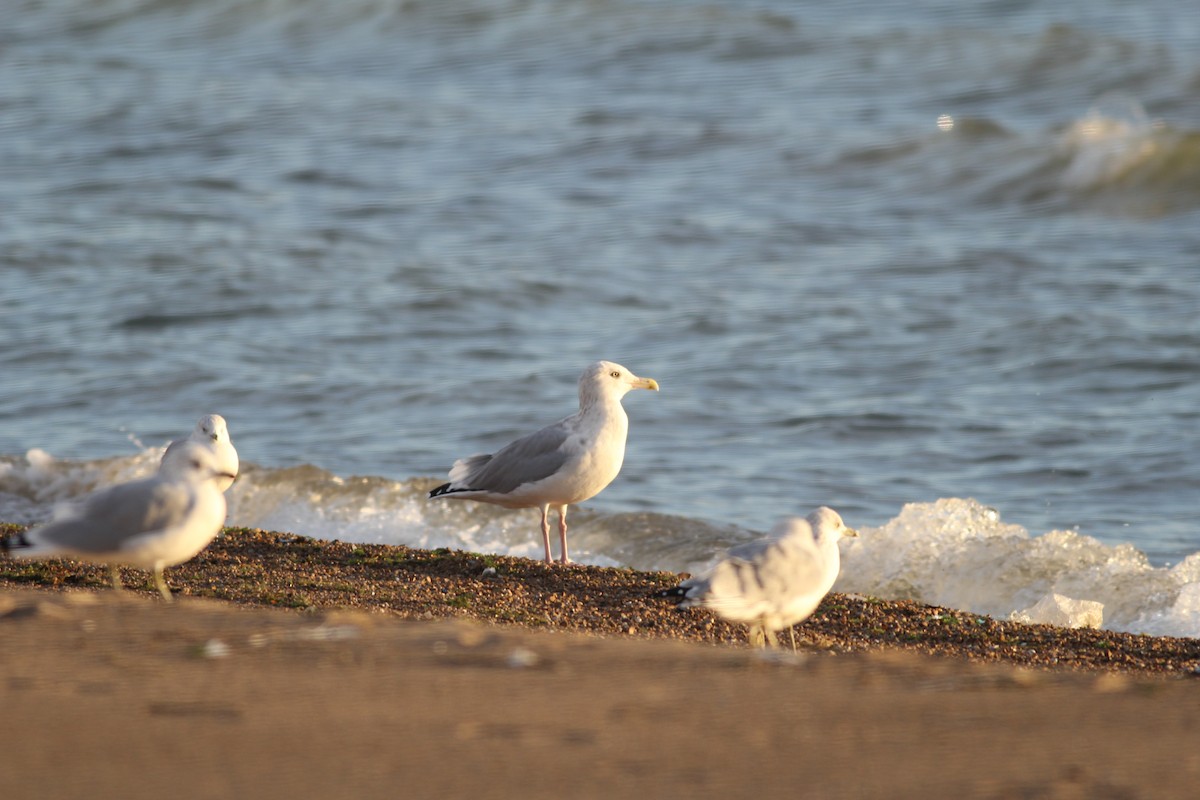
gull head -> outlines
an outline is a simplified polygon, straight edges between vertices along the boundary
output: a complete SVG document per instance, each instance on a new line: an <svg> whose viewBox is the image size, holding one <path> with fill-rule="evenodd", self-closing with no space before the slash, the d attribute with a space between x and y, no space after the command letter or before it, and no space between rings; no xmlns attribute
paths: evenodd
<svg viewBox="0 0 1200 800"><path fill-rule="evenodd" d="M215 414L209 414L200 418L190 438L195 441L218 442L222 440L229 442L229 437L225 420L222 416Z"/></svg>
<svg viewBox="0 0 1200 800"><path fill-rule="evenodd" d="M205 445L192 441L187 441L168 450L159 469L159 474L171 479L197 483L220 478L233 479L237 477L226 472L219 467L216 454Z"/></svg>
<svg viewBox="0 0 1200 800"><path fill-rule="evenodd" d="M636 389L659 390L658 382L651 378L640 378L620 364L607 361L597 361L586 368L579 380L580 400L582 405L586 405L602 397L610 397L618 400L631 390Z"/></svg>
<svg viewBox="0 0 1200 800"><path fill-rule="evenodd" d="M856 530L848 527L837 512L828 507L822 506L810 513L806 518L813 531L814 538L818 540L828 537L832 537L834 541L844 537L855 537L859 535Z"/></svg>

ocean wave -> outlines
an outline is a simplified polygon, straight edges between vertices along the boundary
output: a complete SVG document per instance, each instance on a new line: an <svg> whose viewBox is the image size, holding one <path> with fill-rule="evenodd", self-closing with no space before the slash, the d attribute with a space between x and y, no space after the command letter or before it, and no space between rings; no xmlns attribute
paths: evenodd
<svg viewBox="0 0 1200 800"><path fill-rule="evenodd" d="M897 516L878 528L860 527L860 538L844 544L842 573L835 589L889 599L909 599L1005 618L1059 624L1099 624L1110 630L1200 638L1200 552L1172 566L1155 567L1131 544L1108 545L1076 532L1059 530L1032 537L1024 527L1002 521L998 511L971 499L951 498L905 505ZM373 476L341 477L311 464L275 469L246 464L229 494L229 524L286 531L316 538L434 548L442 547L537 558L541 548L536 511L512 511L478 503L428 502L426 493L438 480L429 476L396 480ZM599 565L699 573L711 567L728 547L758 537L756 532L685 517L653 513L614 513L585 508L572 509L572 537L578 561ZM163 448L150 446L133 455L83 462L56 459L40 450L0 459L0 520L30 524L45 520L98 487L151 474L157 466Z"/></svg>
<svg viewBox="0 0 1200 800"><path fill-rule="evenodd" d="M925 174L930 196L938 201L963 192L984 206L1022 205L1066 213L1090 209L1123 216L1151 217L1184 212L1200 206L1200 132L1178 127L1165 120L1150 118L1134 98L1119 93L1101 97L1088 111L1064 126L1031 133L1012 131L996 120L942 115L937 121L940 132L847 148L829 168L835 171L877 170L882 166Z"/></svg>
<svg viewBox="0 0 1200 800"><path fill-rule="evenodd" d="M1152 120L1134 98L1117 93L1100 98L1084 116L1068 126L1058 143L1067 159L1059 179L1067 192L1079 200L1150 215L1185 210L1200 205L1200 132L1179 129L1162 120Z"/></svg>
<svg viewBox="0 0 1200 800"><path fill-rule="evenodd" d="M1036 537L1019 525L1003 522L998 511L970 499L942 499L932 503L908 503L898 516L879 528L860 528L860 537L844 548L842 574L836 589L891 599L909 599L1000 617L1052 622L1039 613L1048 599L1057 596L1102 605L1102 628L1119 631L1193 637L1200 636L1200 552L1172 566L1153 567L1144 553L1127 543L1112 546L1073 531L1056 530Z"/></svg>

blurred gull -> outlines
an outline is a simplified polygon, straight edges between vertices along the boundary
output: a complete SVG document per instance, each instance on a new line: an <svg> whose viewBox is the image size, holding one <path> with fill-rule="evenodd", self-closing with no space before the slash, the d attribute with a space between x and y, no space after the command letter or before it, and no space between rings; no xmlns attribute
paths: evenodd
<svg viewBox="0 0 1200 800"><path fill-rule="evenodd" d="M782 520L772 530L769 538L733 547L707 578L691 578L662 594L682 598L679 608L703 605L730 621L749 625L751 642L764 640L774 647L777 643L775 632L787 628L791 632L793 651L796 646L793 626L809 617L832 587L840 571L839 540L843 537L856 537L858 532L846 527L838 512L822 506L803 519L795 517Z"/></svg>
<svg viewBox="0 0 1200 800"><path fill-rule="evenodd" d="M63 557L109 565L115 589L122 588L117 566L122 564L153 571L156 586L166 601L173 599L163 577L163 568L185 562L205 548L220 531L226 516L226 504L218 482L233 477L220 468L217 457L207 446L194 442L185 442L169 449L156 476L113 486L90 495L71 515L3 541L3 549L14 557L37 559Z"/></svg>
<svg viewBox="0 0 1200 800"><path fill-rule="evenodd" d="M238 472L239 466L238 454L231 441L227 428L226 420L218 414L209 414L200 418L191 434L187 438L173 441L164 452L162 463L166 463L168 455L172 450L189 441L205 445L216 455L218 468L230 477L221 477L217 485L222 492L226 491L232 484Z"/></svg>
<svg viewBox="0 0 1200 800"><path fill-rule="evenodd" d="M494 454L475 455L456 461L449 472L450 481L430 491L430 498L444 497L475 500L513 508L540 507L545 560L552 563L548 516L551 508L558 510L561 562L568 563L566 507L587 500L599 493L618 475L622 465L628 429L628 419L620 400L631 389L659 390L656 380L637 377L621 365L601 360L588 367L579 378L579 412L513 442Z"/></svg>

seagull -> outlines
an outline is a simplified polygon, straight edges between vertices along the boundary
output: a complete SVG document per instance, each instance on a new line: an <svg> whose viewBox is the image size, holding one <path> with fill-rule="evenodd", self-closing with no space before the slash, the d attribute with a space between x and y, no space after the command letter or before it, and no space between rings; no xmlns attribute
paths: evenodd
<svg viewBox="0 0 1200 800"><path fill-rule="evenodd" d="M163 576L163 568L186 562L206 547L220 531L226 516L226 503L218 482L234 477L220 468L217 456L204 444L188 441L170 449L156 476L113 486L90 495L77 510L63 518L3 541L3 549L14 557L35 559L65 557L109 565L115 589L122 589L117 566L122 564L153 571L156 586L165 600L173 600Z"/></svg>
<svg viewBox="0 0 1200 800"><path fill-rule="evenodd" d="M579 412L515 441L493 454L479 454L455 461L449 472L449 482L432 490L428 497L466 499L491 503L509 508L540 508L545 561L552 564L549 525L549 509L556 509L559 517L560 561L568 564L566 506L586 501L601 492L618 474L622 465L628 429L628 418L620 400L632 389L659 390L656 380L637 376L619 364L600 360L587 367L579 379Z"/></svg>
<svg viewBox="0 0 1200 800"><path fill-rule="evenodd" d="M238 454L231 441L227 428L226 421L221 415L209 414L200 418L191 434L185 439L179 439L170 443L164 452L162 462L164 465L173 448L179 447L186 441L196 442L206 445L216 456L219 469L230 477L222 477L217 484L222 493L231 486L238 472L239 466Z"/></svg>
<svg viewBox="0 0 1200 800"><path fill-rule="evenodd" d="M809 617L832 587L840 571L839 540L843 537L856 537L859 533L845 525L839 513L823 505L804 518L793 517L782 520L773 528L768 538L733 547L706 578L689 578L662 595L683 598L677 607L706 606L728 621L746 623L750 629L750 640L777 645L775 632L787 628L791 631L793 652L796 648L793 626Z"/></svg>

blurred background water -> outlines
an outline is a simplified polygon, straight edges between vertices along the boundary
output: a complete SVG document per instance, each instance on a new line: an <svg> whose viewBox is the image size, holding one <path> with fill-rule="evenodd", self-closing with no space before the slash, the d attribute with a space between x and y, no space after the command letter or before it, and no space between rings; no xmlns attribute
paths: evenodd
<svg viewBox="0 0 1200 800"><path fill-rule="evenodd" d="M149 471L163 442L187 433L202 413L224 414L247 469L230 494L232 522L337 538L456 546L537 555L536 513L423 502L423 490L458 457L490 449L574 411L578 373L600 357L659 380L663 392L628 396L631 437L622 476L574 517L573 554L584 561L673 569L702 567L718 549L767 529L776 518L828 503L869 533L848 552L843 587L1001 612L1024 609L1044 588L1129 606L1122 627L1200 635L1200 535L1196 523L1200 274L1200 15L1179 2L804 2L793 0L211 0L0 0L0 519L29 523L95 485ZM991 600L929 583L951 572L996 590ZM970 557L962 550L999 537L1024 561Z"/></svg>

